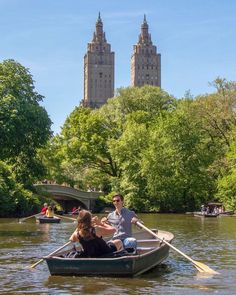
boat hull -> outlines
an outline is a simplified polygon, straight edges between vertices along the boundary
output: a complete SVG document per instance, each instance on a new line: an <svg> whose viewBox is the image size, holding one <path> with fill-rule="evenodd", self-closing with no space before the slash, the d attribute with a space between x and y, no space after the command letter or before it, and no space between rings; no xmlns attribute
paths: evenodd
<svg viewBox="0 0 236 295"><path fill-rule="evenodd" d="M54 218L56 217L51 218L45 217L39 217L38 219L37 217L37 222L41 223L39 224L50 223L60 223L61 219L59 218Z"/></svg>
<svg viewBox="0 0 236 295"><path fill-rule="evenodd" d="M227 211L219 213L220 216L233 216L234 215L234 211Z"/></svg>
<svg viewBox="0 0 236 295"><path fill-rule="evenodd" d="M139 254L128 254L125 256L113 258L69 258L55 257L45 258L51 275L81 276L105 276L128 277L136 276L145 272L153 268L157 265L161 263L168 257L169 251L169 246L163 243L162 242L161 246L157 239L153 239L157 246L153 248L153 242L142 242L138 248L140 250ZM152 244L152 247L142 247L148 245ZM171 240L169 242L173 239L173 235L171 233ZM150 250L146 251L145 252L145 248Z"/></svg>
<svg viewBox="0 0 236 295"><path fill-rule="evenodd" d="M194 212L194 216L199 217L208 217L206 218L210 217L210 218L219 216L219 214L209 213L210 214L198 212Z"/></svg>

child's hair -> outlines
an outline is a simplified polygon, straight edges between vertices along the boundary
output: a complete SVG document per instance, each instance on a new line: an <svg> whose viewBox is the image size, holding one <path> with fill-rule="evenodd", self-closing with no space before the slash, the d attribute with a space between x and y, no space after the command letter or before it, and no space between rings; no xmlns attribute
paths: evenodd
<svg viewBox="0 0 236 295"><path fill-rule="evenodd" d="M92 216L90 212L86 210L80 210L79 213L78 220L78 231L80 235L84 238L88 238L91 237L92 220Z"/></svg>

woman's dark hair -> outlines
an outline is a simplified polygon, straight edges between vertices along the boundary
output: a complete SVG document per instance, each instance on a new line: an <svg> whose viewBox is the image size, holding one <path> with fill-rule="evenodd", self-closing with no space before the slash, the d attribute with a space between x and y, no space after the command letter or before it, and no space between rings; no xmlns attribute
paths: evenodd
<svg viewBox="0 0 236 295"><path fill-rule="evenodd" d="M90 212L86 210L81 210L79 211L78 222L78 228L77 226L80 235L84 238L89 238L91 236L92 220L92 216Z"/></svg>

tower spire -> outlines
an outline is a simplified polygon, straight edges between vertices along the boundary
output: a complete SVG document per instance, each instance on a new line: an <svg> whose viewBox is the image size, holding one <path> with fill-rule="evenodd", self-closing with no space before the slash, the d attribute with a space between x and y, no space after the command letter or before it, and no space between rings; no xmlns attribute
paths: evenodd
<svg viewBox="0 0 236 295"><path fill-rule="evenodd" d="M100 22L101 20L100 12L99 10L98 18L97 22Z"/></svg>
<svg viewBox="0 0 236 295"><path fill-rule="evenodd" d="M143 22L141 26L141 33L139 37L139 42L141 43L152 44L151 37L151 35L149 33L148 28L149 30L148 24L146 19L146 15L144 13L144 17Z"/></svg>
<svg viewBox="0 0 236 295"><path fill-rule="evenodd" d="M146 18L146 14L144 14L144 16L143 23L147 23Z"/></svg>
<svg viewBox="0 0 236 295"><path fill-rule="evenodd" d="M95 37L96 41L101 43L102 42L104 41L103 26L103 24L100 13L99 11L98 18L96 24L96 28Z"/></svg>

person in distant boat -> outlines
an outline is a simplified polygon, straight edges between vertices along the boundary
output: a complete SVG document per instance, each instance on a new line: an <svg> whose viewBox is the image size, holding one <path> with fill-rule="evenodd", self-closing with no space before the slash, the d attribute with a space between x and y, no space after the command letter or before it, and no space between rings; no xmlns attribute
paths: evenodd
<svg viewBox="0 0 236 295"><path fill-rule="evenodd" d="M55 217L54 216L54 213L53 206L49 205L51 206L48 206L46 213L46 217L51 218Z"/></svg>
<svg viewBox="0 0 236 295"><path fill-rule="evenodd" d="M115 209L113 212L109 213L107 217L102 218L101 221L103 224L106 223L110 224L116 228L116 230L113 236L113 239L118 239L122 240L125 249L131 249L136 248L136 243L137 245L136 239L132 237L132 224L136 224L138 220L138 218L135 212L123 207L124 201L124 197L120 194L115 194L112 199Z"/></svg>
<svg viewBox="0 0 236 295"><path fill-rule="evenodd" d="M203 203L201 206L201 213L204 214L205 212L205 205Z"/></svg>
<svg viewBox="0 0 236 295"><path fill-rule="evenodd" d="M47 210L48 208L48 204L46 203L44 203L44 205L42 209L41 208L41 213L42 215L46 215Z"/></svg>
<svg viewBox="0 0 236 295"><path fill-rule="evenodd" d="M219 209L216 205L213 210L213 214L219 214Z"/></svg>
<svg viewBox="0 0 236 295"><path fill-rule="evenodd" d="M92 216L90 212L86 210L80 210L78 218L78 225L76 229L70 238L71 241L80 243L83 249L83 257L98 257L107 254L112 253L116 251L123 250L123 246L121 240L117 239L107 243L102 237L104 236L113 234L115 232L115 228L113 226L106 224L102 224L100 220L96 217L92 218Z"/></svg>
<svg viewBox="0 0 236 295"><path fill-rule="evenodd" d="M74 206L72 209L72 215L77 214L78 213L78 209Z"/></svg>

